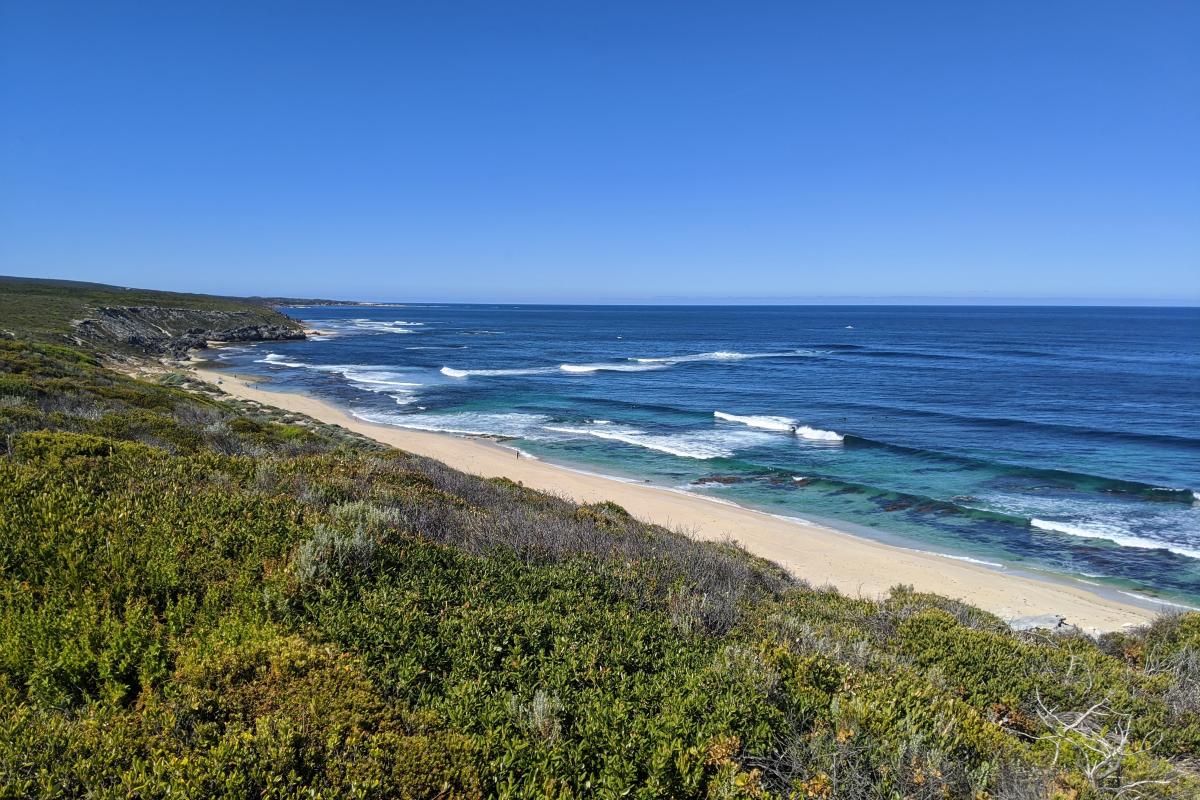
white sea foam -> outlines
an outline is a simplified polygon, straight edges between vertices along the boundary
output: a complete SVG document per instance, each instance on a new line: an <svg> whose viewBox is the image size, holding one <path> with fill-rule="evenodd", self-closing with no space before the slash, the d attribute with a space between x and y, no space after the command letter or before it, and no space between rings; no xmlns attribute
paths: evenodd
<svg viewBox="0 0 1200 800"><path fill-rule="evenodd" d="M757 428L790 433L797 427L796 421L786 417L765 415L759 416L748 416L736 415L720 411L714 411L713 416L718 419L738 423Z"/></svg>
<svg viewBox="0 0 1200 800"><path fill-rule="evenodd" d="M426 323L401 320L375 320L364 318L355 318L343 320L321 320L312 322L320 325L323 333L335 335L354 332L408 334L414 333L414 328L424 327Z"/></svg>
<svg viewBox="0 0 1200 800"><path fill-rule="evenodd" d="M970 557L943 553L935 553L933 554L946 558L989 567L1003 569L1004 565L1000 563L983 560Z"/></svg>
<svg viewBox="0 0 1200 800"><path fill-rule="evenodd" d="M618 424L605 420L596 420L589 423L552 425L546 427L547 431L576 437L586 436L623 443L685 458L706 459L732 456L740 449L761 445L771 440L769 434L743 430L726 430L722 431L710 429L681 431L676 433L652 433L627 425Z"/></svg>
<svg viewBox="0 0 1200 800"><path fill-rule="evenodd" d="M554 367L535 367L504 369L463 369L443 367L441 372L449 377L464 378L475 376L516 376L550 374L557 371L572 374L591 374L599 372L638 372L665 369L678 364L699 361L733 361L749 359L782 357L804 355L819 355L819 351L803 350L765 353L715 352L676 356L644 358L630 358L623 362L578 364L564 363ZM820 435L805 438L828 438Z"/></svg>
<svg viewBox="0 0 1200 800"><path fill-rule="evenodd" d="M647 433L638 429L621 426L613 427L607 426L591 428L564 426L547 426L547 430L571 435L588 436L619 442L681 457L705 460L715 458L732 456L734 451L717 443L704 440L698 437L685 434L672 435Z"/></svg>
<svg viewBox="0 0 1200 800"><path fill-rule="evenodd" d="M840 442L844 440L844 436L836 432L814 428L806 425L799 425L796 420L786 417L765 415L753 416L741 416L715 410L714 417L722 420L741 424L760 429L791 433L799 437L813 441Z"/></svg>
<svg viewBox="0 0 1200 800"><path fill-rule="evenodd" d="M796 428L795 435L805 439L816 441L839 442L844 441L844 436L836 432L813 428L807 425L803 425Z"/></svg>
<svg viewBox="0 0 1200 800"><path fill-rule="evenodd" d="M355 411L355 416L368 421L421 430L473 435L516 437L532 439L539 438L539 429L550 419L543 415L516 413L490 413L476 412L399 414L367 411Z"/></svg>
<svg viewBox="0 0 1200 800"><path fill-rule="evenodd" d="M822 351L803 349L796 349L787 351L754 353L746 353L734 351L717 351L694 354L688 354L673 356L635 358L631 360L643 363L660 363L669 365L682 363L712 361L735 361L739 360L822 355Z"/></svg>
<svg viewBox="0 0 1200 800"><path fill-rule="evenodd" d="M669 487L664 486L656 487L663 490L679 494L683 494L708 502L731 507L745 509L746 507L727 499L721 498L695 491L696 486L690 485L685 486ZM705 488L701 484L698 488Z"/></svg>
<svg viewBox="0 0 1200 800"><path fill-rule="evenodd" d="M665 365L627 364L617 364L600 363L579 365L573 364L562 364L556 367L538 367L499 369L460 369L449 367L441 367L441 373L452 378L515 376L544 375L562 372L573 374L586 374L604 371L639 372L664 368Z"/></svg>
<svg viewBox="0 0 1200 800"><path fill-rule="evenodd" d="M415 392L425 384L402 379L410 376L400 373L381 371L356 371L349 368L341 373L350 383L356 389L387 395L393 399L397 405L404 406L412 404L418 399Z"/></svg>
<svg viewBox="0 0 1200 800"><path fill-rule="evenodd" d="M423 327L426 323L400 320L386 321L374 320L363 318L357 318L349 321L358 326L370 329L385 329L415 327Z"/></svg>
<svg viewBox="0 0 1200 800"><path fill-rule="evenodd" d="M385 371L361 371L348 369L341 372L346 379L354 383L379 386L389 389L397 387L422 387L422 383L401 379L409 377L405 374Z"/></svg>
<svg viewBox="0 0 1200 800"><path fill-rule="evenodd" d="M454 378L466 378L474 376L516 376L540 374L547 374L555 372L558 368L543 367L535 368L497 369L459 369L443 366L440 370L441 374Z"/></svg>
<svg viewBox="0 0 1200 800"><path fill-rule="evenodd" d="M1162 605L1196 611L1200 609L1195 606L1169 601L1160 598L1144 595L1129 591L1123 590L1118 590L1120 593L1136 599Z"/></svg>
<svg viewBox="0 0 1200 800"><path fill-rule="evenodd" d="M263 358L257 359L255 363L263 363L292 368L304 368L310 366L300 362L290 361L284 356L274 353L269 353Z"/></svg>
<svg viewBox="0 0 1200 800"><path fill-rule="evenodd" d="M584 374L604 371L625 372L636 372L656 370L666 368L668 364L632 363L598 363L596 364L562 364L558 366L561 371L569 373Z"/></svg>
<svg viewBox="0 0 1200 800"><path fill-rule="evenodd" d="M1144 549L1166 550L1188 558L1200 559L1200 550L1168 542L1148 539L1112 529L1111 527L1094 523L1088 529L1066 523L1032 518L1030 524L1035 528L1062 533L1082 538L1106 540L1125 547Z"/></svg>
<svg viewBox="0 0 1200 800"><path fill-rule="evenodd" d="M812 521L806 518L796 516L768 513L767 516L782 520L787 522L819 527L828 530L834 530L826 525Z"/></svg>
<svg viewBox="0 0 1200 800"><path fill-rule="evenodd" d="M386 367L369 365L322 365L287 360L278 354L270 353L256 362L292 368L301 368L322 373L340 374L355 388L366 391L388 394L400 405L406 405L414 401L413 393L426 384L412 380L413 376L409 374L392 370Z"/></svg>

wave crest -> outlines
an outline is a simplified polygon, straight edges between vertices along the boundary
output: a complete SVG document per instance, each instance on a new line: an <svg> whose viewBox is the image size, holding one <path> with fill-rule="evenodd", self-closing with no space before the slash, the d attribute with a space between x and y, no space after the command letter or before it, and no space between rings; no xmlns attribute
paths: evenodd
<svg viewBox="0 0 1200 800"><path fill-rule="evenodd" d="M559 364L559 369L564 372L578 374L587 374L604 371L627 372L636 372L656 370L666 368L666 364L634 364L612 363L582 364L565 364Z"/></svg>
<svg viewBox="0 0 1200 800"><path fill-rule="evenodd" d="M1062 522L1032 518L1029 523L1034 528L1066 534L1080 538L1105 540L1121 546L1141 549L1166 550L1181 556L1194 559L1200 559L1200 550L1164 541L1147 539L1097 527L1085 528Z"/></svg>
<svg viewBox="0 0 1200 800"><path fill-rule="evenodd" d="M287 360L284 356L274 353L268 353L264 358L256 359L256 363L264 363L279 366L293 368L304 368L309 366L303 363Z"/></svg>
<svg viewBox="0 0 1200 800"><path fill-rule="evenodd" d="M839 442L844 441L844 436L834 431L830 431L799 424L796 420L787 417L766 415L736 415L720 411L714 411L713 416L719 419L761 429L790 433L802 438L814 441Z"/></svg>
<svg viewBox="0 0 1200 800"><path fill-rule="evenodd" d="M682 363L712 361L732 361L754 359L790 357L800 356L813 357L825 354L821 351L805 349L795 349L786 351L755 353L746 353L734 351L717 351L694 354L687 354L675 356L635 358L631 360L641 363L659 363L668 365Z"/></svg>
<svg viewBox="0 0 1200 800"><path fill-rule="evenodd" d="M489 413L475 412L402 414L365 411L355 411L354 415L367 421L419 430L480 436L494 436L514 438L537 439L539 430L549 419L546 415L517 413Z"/></svg>
<svg viewBox="0 0 1200 800"><path fill-rule="evenodd" d="M714 411L713 416L718 419L741 424L761 429L791 433L797 426L795 420L786 417L765 415L759 416L748 416L736 415L720 411Z"/></svg>
<svg viewBox="0 0 1200 800"><path fill-rule="evenodd" d="M410 334L415 333L414 328L424 327L426 323L401 320L374 320L366 318L355 318L342 320L313 320L334 334L343 333L379 333Z"/></svg>
<svg viewBox="0 0 1200 800"><path fill-rule="evenodd" d="M448 377L457 378L466 378L474 376L515 376L541 374L547 374L553 372L556 368L527 368L505 369L458 369L444 366L440 369L440 373Z"/></svg>
<svg viewBox="0 0 1200 800"><path fill-rule="evenodd" d="M587 436L618 442L661 452L679 457L703 460L732 456L734 451L717 443L705 441L698 437L691 435L650 434L635 428L609 426L594 428L589 428L566 426L547 426L547 430L570 435Z"/></svg>

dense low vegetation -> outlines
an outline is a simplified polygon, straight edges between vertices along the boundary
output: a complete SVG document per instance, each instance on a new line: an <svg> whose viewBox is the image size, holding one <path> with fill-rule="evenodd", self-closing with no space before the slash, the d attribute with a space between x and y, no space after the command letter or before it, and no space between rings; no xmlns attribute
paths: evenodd
<svg viewBox="0 0 1200 800"><path fill-rule="evenodd" d="M52 345L0 339L0 784L2 796L166 797L541 797L1074 798L1200 797L1200 614L1166 617L1146 629L1102 637L1013 632L985 611L899 587L882 603L811 589L733 547L704 544L635 521L614 504L576 506L503 480L485 481L301 418L205 393L182 375L165 373L155 382L133 380L105 368L91 355Z"/></svg>
<svg viewBox="0 0 1200 800"><path fill-rule="evenodd" d="M69 343L76 335L75 322L96 316L97 309L108 307L130 308L145 307L183 311L174 319L163 320L161 334L180 335L193 326L209 328L214 314L231 315L238 325L287 325L291 322L265 302L207 295L136 289L84 282L0 276L0 334L55 343ZM106 342L104 346L111 347L117 342Z"/></svg>

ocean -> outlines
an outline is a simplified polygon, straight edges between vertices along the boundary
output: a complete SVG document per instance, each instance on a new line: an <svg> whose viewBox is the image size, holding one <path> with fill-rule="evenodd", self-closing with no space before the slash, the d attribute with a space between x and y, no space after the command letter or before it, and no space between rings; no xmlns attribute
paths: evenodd
<svg viewBox="0 0 1200 800"><path fill-rule="evenodd" d="M898 544L1013 570L1055 573L1132 594L1200 606L1200 309L1126 308L801 306L797 307L690 307L451 305L284 308L326 334L306 341L220 348L207 354L231 368L336 402L365 420L412 428L499 437L530 456L557 464L705 495L784 516L808 519Z"/></svg>

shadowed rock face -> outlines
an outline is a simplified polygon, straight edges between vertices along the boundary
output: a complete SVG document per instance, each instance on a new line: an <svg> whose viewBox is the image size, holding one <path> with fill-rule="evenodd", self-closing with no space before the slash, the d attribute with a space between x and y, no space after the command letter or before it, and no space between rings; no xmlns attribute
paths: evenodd
<svg viewBox="0 0 1200 800"><path fill-rule="evenodd" d="M183 355L189 350L203 348L209 340L232 342L294 340L305 339L305 334L297 322L278 312L200 310L153 306L135 307L97 307L94 316L75 322L75 329L79 336L94 343L107 342L152 355ZM263 323L264 312L278 317L278 323Z"/></svg>

